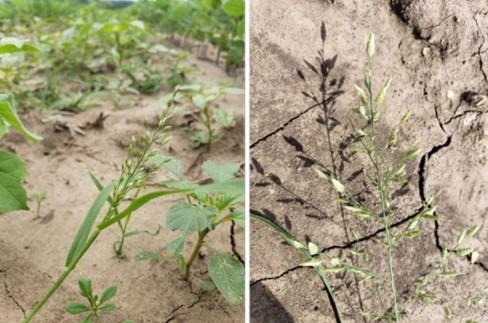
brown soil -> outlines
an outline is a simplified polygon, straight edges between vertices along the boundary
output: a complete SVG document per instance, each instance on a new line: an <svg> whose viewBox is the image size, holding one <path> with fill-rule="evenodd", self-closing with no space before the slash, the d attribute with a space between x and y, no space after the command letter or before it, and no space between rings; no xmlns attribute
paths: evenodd
<svg viewBox="0 0 488 323"><path fill-rule="evenodd" d="M345 260L355 259L356 265L385 276L387 269L383 230L380 225L358 219L346 213L343 221L333 193L313 171L313 164L332 169L332 162L336 163L340 180L366 198L371 197L371 187L366 186L363 168L368 162L355 156L346 156L350 127L351 109L359 104L352 85L361 84L365 63L365 44L369 31L377 36L377 50L374 69L377 84L390 75L392 81L383 114L384 133L396 124L400 116L408 109L414 114L400 135L402 143L417 139L422 152L420 157L406 166L410 183L398 192L395 202L398 207L393 230L403 230L406 222L414 216L425 201L437 193L438 224L423 223L421 237L402 242L394 252L397 285L402 301L413 298L401 312L402 322L448 322L445 307L453 312L453 322L488 322L488 276L487 178L488 40L488 12L485 1L409 0L374 1L334 0L298 1L287 0L279 2L254 1L251 6L251 153L254 163L251 179L251 208L277 221L301 241L310 239L319 245L325 256L338 256ZM301 260L300 254L281 242L276 234L259 224L251 222L251 315L254 322L334 322L331 309L318 278L311 270L299 267ZM337 54L337 61L328 80L344 78L343 93L336 97L334 117L337 121L330 133L335 161L331 160L324 125L317 121L324 114L301 91L318 90L318 85L312 82L306 87L295 70L302 69L309 81L314 76L302 60L306 59L315 64L314 58L322 47L319 30L323 20L326 26L325 57L330 58ZM361 313L373 309L387 309L390 305L389 289L380 291L381 297L374 294L370 282L355 281L353 274L330 276L345 322L368 322ZM481 225L480 233L464 242L464 246L476 248L481 257L472 263L466 258L454 259L450 267L462 274L455 278L435 278L425 288L436 297L429 306L422 305L414 295L414 285L433 268L440 258L441 250L454 248L457 236L462 230L477 224ZM368 251L369 261L351 257L351 251ZM384 298L387 304L380 305L380 298Z"/></svg>
<svg viewBox="0 0 488 323"><path fill-rule="evenodd" d="M88 174L92 172L105 182L118 177L120 164L124 159L131 136L141 134L145 129L144 124L154 122L160 108L160 100L166 93L155 96L126 96L127 102L136 102L129 108L117 110L106 104L101 107L76 115L62 115L63 122L72 128L95 121L101 112L108 114L103 129L85 129L85 135L71 134L68 130L56 131L54 122L47 121L60 112L30 112L22 116L29 128L43 136L44 140L37 145L32 145L13 133L2 141L3 148L15 151L27 162L29 174L26 183L27 193L46 192L47 198L42 205L39 219L35 213L35 202L31 197L30 204L32 211L11 213L0 217L0 279L2 283L0 290L0 322L20 322L62 270L70 244L97 192ZM140 322L243 322L243 306L229 305L217 291L201 295L201 280L207 277L205 259L197 260L191 285L182 280L175 259L165 251L165 245L177 235L164 227L166 210L179 198L175 197L148 204L133 217L131 228L154 231L161 225L161 233L154 237L140 235L127 239L123 259L116 258L111 246L118 238L118 228L111 228L100 236L72 274L36 318L35 322L76 322L81 320L64 312L64 308L70 301L79 300L77 281L81 278L91 278L96 293L112 284L118 285L118 292L114 300L118 307L113 313L103 317L103 322L122 322L127 319ZM206 149L191 150L189 135L182 126L183 118L177 114L173 120L172 140L160 150L183 161L190 179L201 179L200 163L207 160L243 162L244 109L243 96L228 96L219 103L234 110L238 124L207 154ZM242 76L231 78L220 68L211 63L190 58L189 62L199 71L192 77L196 83L211 86L223 83L243 87ZM207 238L208 245L201 252L205 258L216 250L232 252L231 237L237 242L237 252L243 254L243 230L237 227L232 237L230 226L224 226ZM136 261L134 257L142 251L161 252L162 261Z"/></svg>

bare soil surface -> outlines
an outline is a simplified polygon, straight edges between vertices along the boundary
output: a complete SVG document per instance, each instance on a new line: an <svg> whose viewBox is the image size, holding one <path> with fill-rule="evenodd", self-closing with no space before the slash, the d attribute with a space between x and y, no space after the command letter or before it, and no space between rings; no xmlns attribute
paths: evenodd
<svg viewBox="0 0 488 323"><path fill-rule="evenodd" d="M488 322L488 259L487 196L488 26L488 9L485 1L410 0L372 1L337 0L303 1L284 0L279 2L254 1L251 5L251 154L253 161L250 208L276 221L301 241L313 240L325 255L338 257L379 275L386 275L387 269L384 228L344 212L343 220L334 192L313 172L313 165L331 169L335 165L340 180L367 200L373 196L364 176L367 160L349 154L351 110L359 104L352 84L361 84L366 61L365 46L369 31L375 33L377 47L374 66L376 85L391 76L392 81L383 111L382 134L387 134L408 109L413 115L399 137L404 144L416 139L422 155L407 165L408 184L396 193L395 203L398 207L393 227L395 231L402 229L428 199L436 195L438 223L422 223L422 234L415 239L402 241L394 253L398 292L402 302L409 302L401 311L402 322ZM258 223L251 222L251 315L254 322L335 322L332 311L319 279L312 270L299 267L302 258L299 253L283 243L275 233ZM370 282L356 280L352 274L330 276L345 322L369 322L362 314L376 308L386 310L391 306L389 289L374 292ZM316 65L314 58L322 47L320 27L323 21L328 34L324 49L326 58L338 56L328 81L343 82L342 91L335 98L330 146L327 139L322 110L301 92L318 92L318 85L304 60ZM433 296L428 306L421 304L415 292L416 284L437 266L443 249L454 249L458 235L462 230L477 224L482 226L477 235L462 242L465 247L477 248L478 259L458 258L452 260L449 268L461 274L454 278L433 278L424 289ZM368 260L352 255L352 251L367 251ZM307 85L298 77L297 68L304 72Z"/></svg>
<svg viewBox="0 0 488 323"><path fill-rule="evenodd" d="M10 213L0 217L0 323L20 322L61 272L71 243L87 211L97 194L97 189L90 180L89 171L106 183L118 176L121 162L125 159L131 136L144 133L146 123L151 127L162 107L161 99L167 92L153 96L126 95L122 101L132 103L123 109L115 109L109 104L78 114L67 114L59 112L32 112L21 115L28 127L45 138L37 145L32 145L13 133L2 141L2 148L15 151L26 161L29 174L25 184L29 195L44 191L47 197L37 218L34 198L30 199L31 211ZM114 256L112 245L119 237L118 228L112 228L102 234L82 260L76 269L36 318L36 322L78 322L80 318L65 313L64 308L71 301L80 300L77 281L81 278L92 279L94 291L99 293L113 283L118 286L118 292L114 299L118 309L103 317L103 322L122 322L128 318L136 322L243 322L244 306L229 305L217 291L201 293L201 283L207 276L205 259L197 261L190 284L182 280L175 260L165 249L166 244L175 238L176 234L165 228L165 213L180 196L149 203L136 214L131 222L132 229L155 231L161 226L161 231L158 236L138 235L127 239L123 259ZM182 162L190 179L201 180L200 164L206 160L243 162L244 100L243 96L228 96L218 103L233 110L238 124L207 153L205 148L193 151L186 125L188 120L180 114L172 119L172 139L160 150L163 154L176 157ZM206 258L218 249L232 254L233 250L243 256L244 231L236 226L233 232L229 224L209 236L201 256ZM243 87L242 75L230 78L223 70L212 63L190 58L189 62L198 72L192 76L192 81L209 87L222 84ZM84 136L75 130L95 121L102 112L108 115L102 129L84 128ZM159 261L136 261L135 256L143 251L160 252L163 259ZM191 251L192 241L186 251ZM232 247L231 240L237 245Z"/></svg>

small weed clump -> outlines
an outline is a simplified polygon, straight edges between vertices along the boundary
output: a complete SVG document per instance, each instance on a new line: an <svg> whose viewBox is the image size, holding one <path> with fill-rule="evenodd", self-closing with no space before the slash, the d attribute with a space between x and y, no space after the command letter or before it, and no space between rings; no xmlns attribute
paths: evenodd
<svg viewBox="0 0 488 323"><path fill-rule="evenodd" d="M77 302L73 302L68 305L65 310L69 313L75 315L89 313L79 322L84 323L101 322L101 313L113 311L116 307L114 303L108 303L115 295L117 291L117 286L111 286L104 290L100 297L93 293L91 280L85 279L81 279L79 282L80 295L85 298L86 304Z"/></svg>

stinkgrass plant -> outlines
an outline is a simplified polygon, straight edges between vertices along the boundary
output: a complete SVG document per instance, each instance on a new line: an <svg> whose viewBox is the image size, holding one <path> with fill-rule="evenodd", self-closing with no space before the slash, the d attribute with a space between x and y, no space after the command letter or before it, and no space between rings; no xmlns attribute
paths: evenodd
<svg viewBox="0 0 488 323"><path fill-rule="evenodd" d="M114 225L120 228L123 240L126 236L128 224L133 213L147 203L159 197L179 193L185 190L175 189L168 189L147 193L141 196L131 195L140 191L146 177L146 167L145 163L152 155L152 146L157 140L166 140L169 130L167 123L170 116L168 112L164 112L160 117L157 130L150 136L141 137L139 146L134 145L128 157L123 163L120 178L104 186L93 174L92 179L100 192L90 208L73 241L66 260L64 270L51 286L46 293L25 318L24 323L30 322L76 267L79 262L104 230ZM110 205L99 223L94 224L107 201ZM122 251L123 241L120 241L115 247L116 252ZM130 198L131 202L127 206L123 202Z"/></svg>
<svg viewBox="0 0 488 323"><path fill-rule="evenodd" d="M79 282L80 295L87 301L84 303L76 302L72 302L64 309L69 313L75 315L83 314L87 315L79 322L84 323L96 323L101 322L101 313L113 311L116 307L115 304L109 302L115 295L117 291L117 286L111 286L104 290L101 296L94 294L92 288L92 281L88 279L81 279Z"/></svg>
<svg viewBox="0 0 488 323"><path fill-rule="evenodd" d="M398 141L400 129L409 117L409 112L403 115L398 125L391 132L385 141L380 131L381 110L391 79L386 80L378 92L374 92L373 71L373 58L375 50L374 34L370 34L366 47L367 65L364 80L364 87L354 85L360 100L360 106L353 110L363 121L363 125L359 126L352 122L352 126L357 136L357 143L351 149L356 153L364 155L370 163L370 169L367 173L367 177L370 183L376 190L376 195L372 196L372 200L364 202L354 197L340 181L318 168L315 169L318 175L326 181L341 196L338 200L345 210L362 219L378 223L383 226L385 234L385 241L388 269L388 284L390 289L392 306L390 311L381 318L396 322L400 320L399 303L395 273L395 262L393 251L403 237L412 238L420 235L419 222L423 220L436 221L435 209L429 202L408 225L404 233L397 234L393 232L391 226L395 218L397 210L392 194L394 190L404 185L408 182L405 169L408 161L415 158L421 152L413 145L404 152L399 152Z"/></svg>

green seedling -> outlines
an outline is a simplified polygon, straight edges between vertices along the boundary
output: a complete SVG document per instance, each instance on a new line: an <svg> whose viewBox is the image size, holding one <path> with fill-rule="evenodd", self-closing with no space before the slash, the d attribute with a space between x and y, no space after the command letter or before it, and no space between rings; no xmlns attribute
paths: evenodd
<svg viewBox="0 0 488 323"><path fill-rule="evenodd" d="M188 103L190 101L194 111L195 111L200 122L204 129L192 128L192 148L197 148L205 144L210 151L213 142L219 139L223 134L223 130L234 127L235 121L232 111L221 108L214 102L225 95L234 94L243 94L243 89L222 87L214 87L209 89L205 89L199 85L183 85L177 87L174 91L163 99L164 104L168 107L178 103L180 101Z"/></svg>
<svg viewBox="0 0 488 323"><path fill-rule="evenodd" d="M80 93L73 98L69 97L65 97L58 100L52 103L49 108L52 109L56 109L68 111L77 112L85 111L98 106L98 103L91 103L86 101L92 94L90 91L85 93Z"/></svg>
<svg viewBox="0 0 488 323"><path fill-rule="evenodd" d="M136 48L141 41L142 37L144 37L146 32L143 21L133 20L131 21L114 21L103 24L98 28L97 33L99 35L110 44L112 44L113 48L112 53L116 62L117 62L119 68L123 66L125 61Z"/></svg>
<svg viewBox="0 0 488 323"><path fill-rule="evenodd" d="M142 74L143 78L141 79L136 76L137 69L131 68L125 67L127 68L123 68L123 72L128 76L131 81L131 87L135 88L139 93L148 94L153 94L159 92L161 89L163 81L159 73L146 67L142 67Z"/></svg>
<svg viewBox="0 0 488 323"><path fill-rule="evenodd" d="M46 200L47 196L45 192L40 192L33 195L36 203L36 217L39 218L40 216L40 212L42 203Z"/></svg>
<svg viewBox="0 0 488 323"><path fill-rule="evenodd" d="M81 279L79 282L80 295L86 299L86 303L71 302L65 309L68 313L75 315L82 314L87 315L79 322L84 323L89 323L102 322L100 317L101 313L113 311L116 307L114 304L109 302L115 295L117 291L117 286L109 286L100 296L93 294L92 285L91 280L85 279Z"/></svg>

